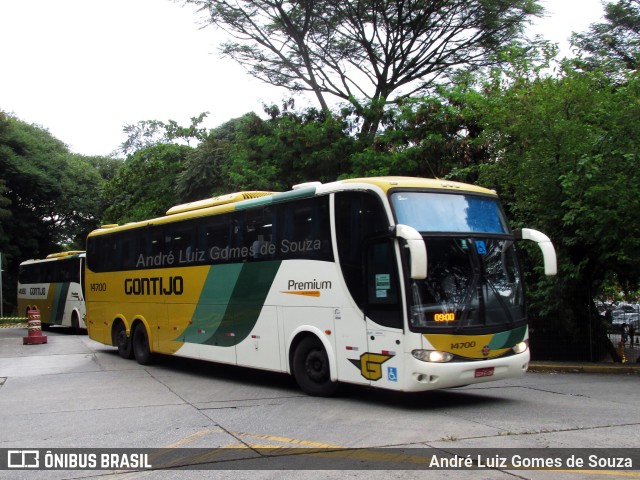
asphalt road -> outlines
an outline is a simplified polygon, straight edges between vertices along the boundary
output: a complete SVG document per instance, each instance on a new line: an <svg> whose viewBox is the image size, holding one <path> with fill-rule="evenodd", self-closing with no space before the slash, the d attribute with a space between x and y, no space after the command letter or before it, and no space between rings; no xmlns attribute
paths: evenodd
<svg viewBox="0 0 640 480"><path fill-rule="evenodd" d="M410 462L416 448L427 448L439 453L468 448L508 448L515 452L528 448L634 448L640 445L640 376L633 374L530 372L523 379L410 395L346 386L336 398L312 398L302 393L291 378L285 375L169 357L160 358L153 366L144 366L120 358L114 348L95 343L85 335L72 335L64 331L47 331L47 345L23 345L24 329L0 328L0 449L121 448L200 448L233 447L238 457L259 458L262 448L280 447L279 452L296 452L300 448L366 448L372 457L380 456L379 448L391 448L390 452L407 454ZM567 471L490 469L465 471L339 470L340 462L319 469L295 471L295 478L482 478L570 479L587 478L640 478L638 470L615 471L593 470ZM193 459L187 471L10 471L0 472L1 478L286 478L294 476L295 463L282 464L288 471L264 469L254 463L228 471L199 469L212 458Z"/></svg>

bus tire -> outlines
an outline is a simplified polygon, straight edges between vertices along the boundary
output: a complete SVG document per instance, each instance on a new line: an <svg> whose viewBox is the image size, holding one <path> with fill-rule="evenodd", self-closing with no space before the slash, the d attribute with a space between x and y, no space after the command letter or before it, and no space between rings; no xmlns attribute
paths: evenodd
<svg viewBox="0 0 640 480"><path fill-rule="evenodd" d="M149 339L145 326L141 323L138 323L134 328L132 345L135 358L138 363L142 365L149 365L152 361L152 354L150 350Z"/></svg>
<svg viewBox="0 0 640 480"><path fill-rule="evenodd" d="M77 335L81 333L80 331L78 314L74 311L72 314L71 321L71 333L75 335Z"/></svg>
<svg viewBox="0 0 640 480"><path fill-rule="evenodd" d="M127 336L126 329L124 325L121 321L117 321L113 328L112 333L112 344L118 348L118 352L120 356L124 359L132 359L133 357L132 344L131 337Z"/></svg>
<svg viewBox="0 0 640 480"><path fill-rule="evenodd" d="M336 392L338 386L337 382L332 382L330 376L330 365L328 356L320 340L312 336L303 339L296 347L293 358L293 372L295 380L303 391L309 395L314 396L331 396Z"/></svg>

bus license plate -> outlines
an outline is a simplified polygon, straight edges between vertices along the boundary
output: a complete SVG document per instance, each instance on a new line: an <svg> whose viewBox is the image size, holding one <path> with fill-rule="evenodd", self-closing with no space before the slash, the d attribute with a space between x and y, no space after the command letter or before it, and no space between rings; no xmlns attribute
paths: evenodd
<svg viewBox="0 0 640 480"><path fill-rule="evenodd" d="M494 367L486 367L484 368L479 368L475 370L475 378L493 376L494 372Z"/></svg>

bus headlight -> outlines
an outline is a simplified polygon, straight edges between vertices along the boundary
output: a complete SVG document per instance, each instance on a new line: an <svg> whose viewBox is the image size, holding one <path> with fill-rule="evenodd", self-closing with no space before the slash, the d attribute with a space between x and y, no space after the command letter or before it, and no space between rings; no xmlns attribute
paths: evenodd
<svg viewBox="0 0 640 480"><path fill-rule="evenodd" d="M519 354L525 352L528 348L528 341L522 341L514 346L512 349L516 354Z"/></svg>
<svg viewBox="0 0 640 480"><path fill-rule="evenodd" d="M454 357L451 353L440 351L425 350L421 349L416 349L411 352L414 357L419 360L426 362L439 363L443 363L448 362Z"/></svg>

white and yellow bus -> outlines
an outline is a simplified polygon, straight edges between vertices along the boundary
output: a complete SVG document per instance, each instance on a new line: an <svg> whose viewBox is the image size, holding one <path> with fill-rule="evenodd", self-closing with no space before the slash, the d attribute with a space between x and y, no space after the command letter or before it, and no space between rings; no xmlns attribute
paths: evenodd
<svg viewBox="0 0 640 480"><path fill-rule="evenodd" d="M18 313L27 316L28 310L39 309L43 330L53 325L71 327L76 333L85 328L85 321L86 311L83 288L83 283L85 264L85 251L68 251L48 255L45 259L35 259L22 262L19 267L18 286Z"/></svg>
<svg viewBox="0 0 640 480"><path fill-rule="evenodd" d="M517 238L528 238L540 243L548 274L555 274L555 252L548 238L535 230L510 231L495 191L449 181L396 177L384 177L297 185L289 192L240 192L173 207L163 217L121 226L109 225L92 232L87 238L87 325L90 338L117 347L121 356L146 364L155 352L290 373L305 392L312 395L331 395L340 381L408 392L450 387L520 376L526 372L530 358L522 276L513 246Z"/></svg>

